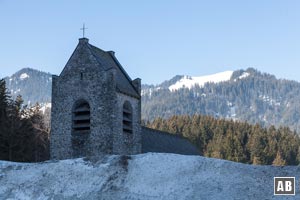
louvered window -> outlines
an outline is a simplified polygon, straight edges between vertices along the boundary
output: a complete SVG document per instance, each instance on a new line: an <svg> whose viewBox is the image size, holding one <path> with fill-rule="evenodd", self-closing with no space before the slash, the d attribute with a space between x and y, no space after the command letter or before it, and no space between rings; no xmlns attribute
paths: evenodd
<svg viewBox="0 0 300 200"><path fill-rule="evenodd" d="M73 113L73 131L78 132L90 131L90 107L87 101L79 101L75 106Z"/></svg>
<svg viewBox="0 0 300 200"><path fill-rule="evenodd" d="M126 101L123 106L123 132L125 133L129 133L131 134L133 130L132 129L132 109L131 104L127 101Z"/></svg>

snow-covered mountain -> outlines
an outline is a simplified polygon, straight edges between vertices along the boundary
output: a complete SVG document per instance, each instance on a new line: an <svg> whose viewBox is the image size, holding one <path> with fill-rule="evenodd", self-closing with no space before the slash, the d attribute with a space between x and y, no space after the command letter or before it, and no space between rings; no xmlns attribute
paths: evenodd
<svg viewBox="0 0 300 200"><path fill-rule="evenodd" d="M252 68L246 70L228 71L211 75L197 77L193 76L177 76L170 80L158 85L142 85L142 118L145 120L152 120L158 117L168 118L174 115L192 115L197 114L208 115L220 118L226 118L235 120L246 121L254 124L257 123L268 127L272 125L278 126L288 126L292 129L296 130L300 130L300 82L278 79L272 75L260 72Z"/></svg>
<svg viewBox="0 0 300 200"><path fill-rule="evenodd" d="M24 68L9 77L5 77L6 85L11 95L14 99L17 95L21 95L23 99L25 104L29 105L33 105L38 102L43 105L47 103L51 102L51 95L52 79L52 75L49 73L42 72L34 69L28 68Z"/></svg>
<svg viewBox="0 0 300 200"><path fill-rule="evenodd" d="M134 156L107 156L68 160L56 161L50 161L36 164L7 162L3 161L0 162L0 199L104 199L111 200L115 199L146 200L187 200L212 199L216 200L247 199L251 200L264 199L277 199L273 194L273 179L275 176L296 177L296 196L288 197L280 196L280 199L300 199L299 189L300 167L298 166L277 167L271 166L259 166L249 165L198 156L189 156L170 154L147 153Z"/></svg>
<svg viewBox="0 0 300 200"><path fill-rule="evenodd" d="M210 75L202 76L184 76L179 80L175 83L169 86L169 90L172 91L177 90L182 88L186 88L190 89L196 85L202 87L207 83L219 83L224 81L228 81L230 80L233 73L233 71L226 71L224 72L218 73Z"/></svg>
<svg viewBox="0 0 300 200"><path fill-rule="evenodd" d="M169 81L166 81L156 86L150 85L143 85L143 87L142 94L145 95L164 88L168 88L171 92L174 92L180 89L191 89L197 86L202 87L206 86L205 85L205 84L212 83L216 84L229 81L232 80L236 82L237 81L246 78L251 75L250 72L244 72L240 75L239 76L232 79L232 77L234 73L234 71L226 71L209 75L199 76L178 75Z"/></svg>

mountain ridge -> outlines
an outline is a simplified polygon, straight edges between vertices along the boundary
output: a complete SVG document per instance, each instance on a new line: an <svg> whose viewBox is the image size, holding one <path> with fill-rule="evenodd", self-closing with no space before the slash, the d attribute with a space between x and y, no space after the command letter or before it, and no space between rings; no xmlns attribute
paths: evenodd
<svg viewBox="0 0 300 200"><path fill-rule="evenodd" d="M227 77L218 81L207 79L208 81L203 81L203 77L181 75L177 75L170 79L156 85L142 84L142 119L147 121L159 117L168 118L174 115L193 115L197 114L213 116L217 118L223 118L244 121L254 124L258 123L265 126L276 125L277 127L282 126L288 126L296 131L300 129L300 82L283 79L278 79L273 75L267 73L263 73L253 68L249 68L245 70L228 71ZM5 78L9 90L14 98L20 93L23 97L25 104L34 104L38 102L45 105L51 101L51 74L30 68L24 68L10 76ZM185 83L178 87L174 90L170 90L170 87L179 83L182 79L195 81L186 88ZM215 77L214 75L204 76L205 77Z"/></svg>
<svg viewBox="0 0 300 200"><path fill-rule="evenodd" d="M296 81L292 81L284 79L277 79L274 75L260 72L252 68L234 71L231 76L230 80L216 83L208 82L201 86L197 84L190 88L182 87L175 91L171 91L166 87L160 85L150 87L143 84L142 112L144 120L152 120L158 116L164 118L168 118L174 115L192 115L196 114L209 115L218 118L223 118L249 122L253 124L258 123L264 126L276 125L276 127L283 126L288 126L294 130L299 130L300 111L300 83ZM178 76L177 81L184 76Z"/></svg>
<svg viewBox="0 0 300 200"><path fill-rule="evenodd" d="M4 77L5 82L9 92L13 99L15 99L17 95L21 95L23 99L25 104L29 105L33 105L38 102L42 104L51 102L52 74L48 73L31 68L23 68L10 76Z"/></svg>

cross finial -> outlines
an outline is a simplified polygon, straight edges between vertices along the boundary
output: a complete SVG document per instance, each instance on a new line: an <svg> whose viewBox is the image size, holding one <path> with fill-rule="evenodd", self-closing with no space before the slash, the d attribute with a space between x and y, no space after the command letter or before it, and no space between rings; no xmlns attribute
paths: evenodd
<svg viewBox="0 0 300 200"><path fill-rule="evenodd" d="M83 39L85 36L85 30L89 28L87 28L85 27L85 23L83 23L83 26L80 30L84 31L83 32Z"/></svg>

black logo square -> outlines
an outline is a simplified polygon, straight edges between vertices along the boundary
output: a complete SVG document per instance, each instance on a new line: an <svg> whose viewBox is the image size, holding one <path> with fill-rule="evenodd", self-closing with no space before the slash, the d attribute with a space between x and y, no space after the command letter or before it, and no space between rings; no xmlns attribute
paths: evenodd
<svg viewBox="0 0 300 200"><path fill-rule="evenodd" d="M274 177L274 195L295 195L295 177Z"/></svg>

